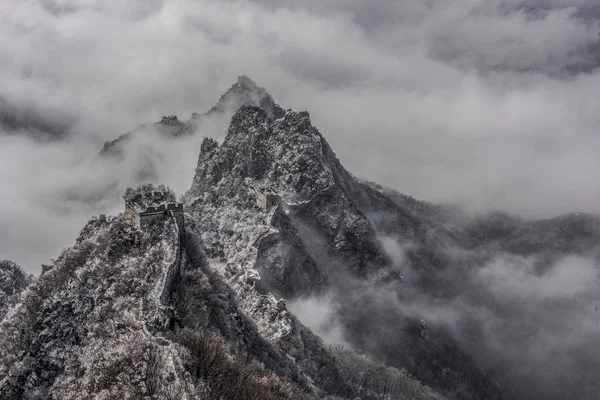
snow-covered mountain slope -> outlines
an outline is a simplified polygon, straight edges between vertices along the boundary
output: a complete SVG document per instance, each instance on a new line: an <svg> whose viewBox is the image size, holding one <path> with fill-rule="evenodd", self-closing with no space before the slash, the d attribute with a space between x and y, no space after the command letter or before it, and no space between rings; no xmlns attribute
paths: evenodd
<svg viewBox="0 0 600 400"><path fill-rule="evenodd" d="M170 220L152 228L152 233L144 236L139 246L135 245L134 232L123 221L123 217L101 217L90 220L73 247L67 249L39 279L24 292L20 303L5 317L0 326L0 346L5 350L0 361L0 393L6 398L49 398L53 396L61 398L83 398L95 393L110 397L112 393L141 393L147 378L148 365L153 362L160 366L156 373L173 376L169 386L159 390L186 390L186 382L182 376L181 363L173 346L161 344L151 333L153 325L166 319L156 297L161 279L177 256L177 243L174 225Z"/></svg>
<svg viewBox="0 0 600 400"><path fill-rule="evenodd" d="M243 107L233 118L228 134L221 146L208 140L201 155L191 188L185 196L192 210L214 204L217 209L232 209L232 207L221 207L221 202L243 210L255 210L256 192L269 191L280 197L281 220L290 225L294 215L300 216L298 220L307 221L327 237L328 244L349 263L359 270L372 270L389 262L375 239L375 233L367 218L351 200L351 195L358 184L352 176L345 171L317 129L312 126L308 113L289 111L280 119L271 119L265 111L256 107ZM219 215L216 209L217 214L203 212L202 215Z"/></svg>
<svg viewBox="0 0 600 400"><path fill-rule="evenodd" d="M285 304L267 292L259 293L251 277L226 277L218 262L211 258L197 230L199 221L187 214L189 226L181 236L172 217L159 218L141 231L134 228L122 214L116 217L101 216L90 220L73 246L65 250L23 294L21 300L3 319L0 328L0 399L38 398L42 399L129 398L182 399L309 399L326 397L379 399L390 393L395 398L435 399L439 397L403 372L385 367L373 360L346 350L329 348L285 310ZM136 190L152 195L153 201L161 189L147 185ZM240 263L252 261L249 253ZM129 190L128 198L137 193ZM235 266L237 259L228 264Z"/></svg>

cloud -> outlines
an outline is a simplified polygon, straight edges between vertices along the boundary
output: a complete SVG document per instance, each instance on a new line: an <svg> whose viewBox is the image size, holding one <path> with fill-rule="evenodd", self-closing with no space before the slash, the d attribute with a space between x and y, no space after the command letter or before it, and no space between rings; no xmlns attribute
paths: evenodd
<svg viewBox="0 0 600 400"><path fill-rule="evenodd" d="M424 291L422 286L408 280L404 300L398 307L404 315L425 320L429 327L442 327L448 330L462 347L486 370L495 372L518 398L532 396L538 398L559 399L571 396L579 398L593 398L592 392L599 383L593 371L598 371L600 355L595 345L600 338L600 314L598 314L600 282L597 262L587 256L564 255L550 262L541 256L524 257L506 254L488 254L489 261L482 265L473 267L465 272L453 267L454 286L459 279L460 289L454 296L437 299ZM435 279L445 279L442 272ZM391 296L389 302L396 302Z"/></svg>
<svg viewBox="0 0 600 400"><path fill-rule="evenodd" d="M535 270L533 260L514 257L498 258L487 264L479 271L478 276L480 283L491 290L494 295L501 299L509 298L521 301L528 299L538 301L568 299L572 299L585 293L595 290L598 284L598 272L594 262L585 258L573 256L566 256L558 261L550 270L540 276Z"/></svg>
<svg viewBox="0 0 600 400"><path fill-rule="evenodd" d="M344 328L337 316L338 308L330 295L323 296L316 296L300 298L287 303L287 308L305 325L313 332L321 337L326 343L334 345L348 345L344 336Z"/></svg>
<svg viewBox="0 0 600 400"><path fill-rule="evenodd" d="M393 267L403 272L403 285L374 276L372 281L341 272L333 281L327 295L307 298L292 303L290 309L304 323L327 340L335 342L326 328L334 327L334 337L341 337L345 342L376 355L393 365L414 368L411 361L426 369L428 364L434 370L440 361L443 367L463 371L475 368L501 384L506 395L512 398L533 398L556 399L573 398L594 399L599 386L600 354L596 345L600 339L600 274L596 257L589 255L539 253L531 256L520 256L499 251L467 250L456 248L437 249L437 255L446 260L444 267L430 268L427 262L410 256L419 246L389 237L379 237L382 247L393 260ZM468 357L458 357L448 334ZM416 323L420 331L417 342L413 337ZM466 378L476 381L476 376Z"/></svg>

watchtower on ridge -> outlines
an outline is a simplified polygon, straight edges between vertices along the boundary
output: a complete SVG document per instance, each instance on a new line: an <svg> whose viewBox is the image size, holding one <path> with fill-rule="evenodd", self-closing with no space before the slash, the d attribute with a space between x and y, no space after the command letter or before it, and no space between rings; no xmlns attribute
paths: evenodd
<svg viewBox="0 0 600 400"><path fill-rule="evenodd" d="M125 202L125 217L134 228L142 230L149 225L153 221L159 219L163 219L167 217L172 213L180 231L183 231L184 227L183 206L181 203L166 203L156 206L150 206L145 208L137 206L128 202Z"/></svg>
<svg viewBox="0 0 600 400"><path fill-rule="evenodd" d="M264 191L258 188L255 188L256 196L256 203L258 207L265 211L267 211L270 207L278 205L280 200L279 196L275 193Z"/></svg>
<svg viewBox="0 0 600 400"><path fill-rule="evenodd" d="M128 189L123 197L125 204L125 218L134 229L145 230L154 220L162 220L172 216L177 224L181 237L184 231L184 224L183 205L175 201L175 194L169 189L161 185L157 187L149 184L133 189Z"/></svg>
<svg viewBox="0 0 600 400"><path fill-rule="evenodd" d="M169 115L171 116L164 116L162 117L160 122L161 124L172 125L179 123L178 117L174 115Z"/></svg>

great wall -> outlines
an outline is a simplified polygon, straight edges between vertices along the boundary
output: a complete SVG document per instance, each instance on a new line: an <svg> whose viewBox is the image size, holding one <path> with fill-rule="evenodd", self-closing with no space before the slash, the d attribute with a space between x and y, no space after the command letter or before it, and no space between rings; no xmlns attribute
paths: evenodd
<svg viewBox="0 0 600 400"><path fill-rule="evenodd" d="M173 322L173 315L170 300L173 290L183 271L186 256L183 250L183 244L185 237L185 231L183 207L181 203L171 202L145 207L125 201L125 217L132 227L140 231L146 231L157 221L163 221L169 218L173 223L175 232L173 239L175 245L174 258L164 269L150 296L154 311L144 319L144 332L149 335L158 330L167 326ZM277 215L290 211L296 211L313 204L321 197L330 193L333 188L333 184L317 193L308 200L296 203L284 202L279 195L253 185L255 196L256 206L265 213L264 222L268 229L259 234L250 245L254 248L253 267L260 256L266 249L269 244L274 242L280 231L275 227ZM285 319L285 303L282 299L278 300L270 293L265 293L259 290L260 297L264 298L268 303L272 303L279 312L283 312L282 323ZM245 282L253 285L257 281L261 280L259 272L251 268L242 274ZM288 322L279 336L283 337L290 333L292 327Z"/></svg>

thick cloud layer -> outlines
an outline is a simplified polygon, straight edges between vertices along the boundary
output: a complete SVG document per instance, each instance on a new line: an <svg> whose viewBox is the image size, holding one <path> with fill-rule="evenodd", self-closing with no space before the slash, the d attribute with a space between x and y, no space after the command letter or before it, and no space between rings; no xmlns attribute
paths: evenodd
<svg viewBox="0 0 600 400"><path fill-rule="evenodd" d="M526 399L596 399L600 385L600 350L597 345L600 338L600 279L597 256L553 253L548 251L526 256L511 254L493 250L477 251L454 248L438 249L448 263L438 269L424 269L408 255L418 245L407 240L388 236L380 238L380 242L404 277L403 282L366 282L366 278L340 273L332 280L329 293L290 302L289 308L299 319L328 342L356 345L393 364L421 372L420 379L431 379L438 367L460 370L465 376L450 384L451 388L458 387L477 374L468 375L473 364L489 378L491 383L501 389L505 398ZM484 391L478 393L475 379L468 382L470 395L462 398L487 398ZM414 341L414 330L408 321L419 321L419 334L426 339ZM462 352L457 353L453 347L444 347L451 336ZM446 289L444 295L434 294L439 288ZM418 367L408 361L413 357ZM474 264L474 258L482 261Z"/></svg>
<svg viewBox="0 0 600 400"><path fill-rule="evenodd" d="M338 310L332 298L325 296L320 297L309 297L297 299L291 302L287 303L287 308L298 318L315 333L321 337L326 342L333 345L347 345L343 332L344 329L337 316Z"/></svg>
<svg viewBox="0 0 600 400"><path fill-rule="evenodd" d="M600 339L599 289L600 283L596 260L578 256L564 256L553 262L543 261L546 271L539 271L536 267L540 257L521 257L510 255L496 257L481 267L467 273L461 293L454 298L437 301L420 293L419 289L409 288L410 296L397 307L409 315L426 320L432 326L442 326L452 331L455 338L485 368L501 375L518 398L533 398L556 399L572 398L589 399L596 398L599 385L600 355L596 345Z"/></svg>
<svg viewBox="0 0 600 400"><path fill-rule="evenodd" d="M599 8L590 0L489 1L477 0L410 2L380 1L262 1L250 2L191 0L76 1L72 0L4 0L0 5L0 95L17 108L60 118L70 128L71 140L63 144L39 145L24 138L2 138L2 208L0 213L2 256L14 258L31 270L71 241L81 223L91 214L106 210L108 206L62 203L57 212L39 207L44 198L57 199L66 191L65 182L83 191L77 198L104 191L96 167L89 167L103 141L172 113L186 119L192 112L208 110L240 74L247 74L270 91L282 106L310 110L312 119L336 149L343 163L358 176L383 183L419 198L439 202L461 202L476 211L501 209L531 217L548 216L570 211L598 212L600 171L597 154L600 148L598 91L600 78L595 68L598 61ZM23 237L36 242L44 255L34 256L29 246L21 245ZM165 166L182 154L164 153Z"/></svg>

